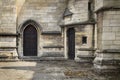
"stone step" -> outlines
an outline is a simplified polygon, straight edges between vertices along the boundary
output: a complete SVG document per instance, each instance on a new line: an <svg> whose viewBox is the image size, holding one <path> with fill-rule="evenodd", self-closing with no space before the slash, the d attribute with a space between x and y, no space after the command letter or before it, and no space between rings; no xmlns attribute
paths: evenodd
<svg viewBox="0 0 120 80"><path fill-rule="evenodd" d="M0 58L1 63L2 62L13 61L48 61L46 60L51 61L55 61L53 60L58 61L60 61L67 60L63 57L36 57L30 56L28 57L22 57L18 58L16 57L12 58L6 57L8 58L4 57L6 58Z"/></svg>

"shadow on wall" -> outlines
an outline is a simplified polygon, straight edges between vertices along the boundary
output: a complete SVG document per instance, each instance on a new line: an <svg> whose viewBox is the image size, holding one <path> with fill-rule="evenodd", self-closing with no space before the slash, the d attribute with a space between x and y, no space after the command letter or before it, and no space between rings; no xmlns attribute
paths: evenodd
<svg viewBox="0 0 120 80"><path fill-rule="evenodd" d="M24 5L26 0L17 0L16 2L17 10L17 14L18 16L23 6Z"/></svg>

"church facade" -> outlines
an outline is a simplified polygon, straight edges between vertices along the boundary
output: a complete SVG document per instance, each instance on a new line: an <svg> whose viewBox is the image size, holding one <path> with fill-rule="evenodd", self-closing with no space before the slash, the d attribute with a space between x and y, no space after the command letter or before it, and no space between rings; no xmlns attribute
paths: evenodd
<svg viewBox="0 0 120 80"><path fill-rule="evenodd" d="M78 62L91 62L94 64L94 68L98 71L108 72L112 71L119 71L120 65L120 0L65 0L0 0L0 60L7 60L11 59L16 60L21 59L25 59L48 60L65 60L69 59L74 60Z"/></svg>

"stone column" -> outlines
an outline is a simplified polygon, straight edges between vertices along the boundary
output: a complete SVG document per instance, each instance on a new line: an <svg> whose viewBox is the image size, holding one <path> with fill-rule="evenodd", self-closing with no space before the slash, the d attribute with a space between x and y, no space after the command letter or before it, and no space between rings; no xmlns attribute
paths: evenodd
<svg viewBox="0 0 120 80"><path fill-rule="evenodd" d="M117 71L119 70L116 70L120 68L119 66L120 56L120 11L118 10L114 10L116 11L105 11L98 13L98 27L97 25L98 29L98 41L97 45L98 44L97 48L98 50L96 52L96 57L94 61L94 67L97 69L95 70L99 70L103 72L109 72L107 71L114 72L112 71Z"/></svg>
<svg viewBox="0 0 120 80"><path fill-rule="evenodd" d="M111 3L110 2L109 6L111 5L112 8L108 7L107 8L107 3L109 3L109 0L108 2L104 0L98 4L102 4L97 6L97 29L98 27L97 35L98 33L97 37L98 43L97 41L97 46L96 57L94 61L94 63L95 71L103 73L110 72L108 73L112 72L111 73L115 72L119 72L120 64L120 8L118 8L112 4L112 2L113 2L117 3L115 2L117 1L111 0ZM96 4L100 1L96 0Z"/></svg>
<svg viewBox="0 0 120 80"><path fill-rule="evenodd" d="M68 59L68 55L67 50L68 52L67 45L67 29L68 28L64 27L64 55L65 59Z"/></svg>

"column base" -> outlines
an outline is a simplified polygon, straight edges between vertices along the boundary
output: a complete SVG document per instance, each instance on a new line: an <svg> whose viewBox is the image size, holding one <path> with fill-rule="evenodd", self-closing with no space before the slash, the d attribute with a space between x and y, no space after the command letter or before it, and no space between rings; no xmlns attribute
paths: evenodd
<svg viewBox="0 0 120 80"><path fill-rule="evenodd" d="M12 48L5 48L3 49L4 48L0 49L0 61L2 61L6 60L4 61L9 60L18 60L18 57L17 50Z"/></svg>
<svg viewBox="0 0 120 80"><path fill-rule="evenodd" d="M101 52L97 51L96 54L96 59L95 57L93 64L94 62L94 71L100 74L102 74L106 73L111 74L120 72L120 53L118 52L103 51Z"/></svg>
<svg viewBox="0 0 120 80"><path fill-rule="evenodd" d="M95 57L94 56L94 51L90 50L92 51L88 50L90 51L78 51L77 55L75 59L78 63L79 62L90 63L92 63Z"/></svg>

